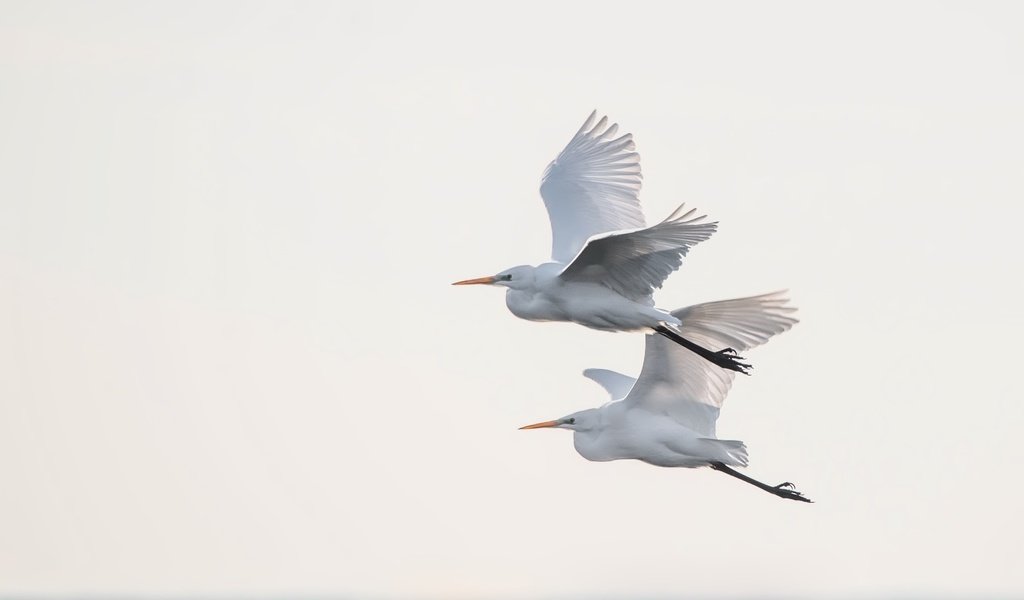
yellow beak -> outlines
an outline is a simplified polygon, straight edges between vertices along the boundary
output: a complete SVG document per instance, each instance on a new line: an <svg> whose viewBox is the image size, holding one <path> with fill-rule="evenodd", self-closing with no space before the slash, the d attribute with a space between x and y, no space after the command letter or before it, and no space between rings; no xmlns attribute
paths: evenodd
<svg viewBox="0 0 1024 600"><path fill-rule="evenodd" d="M495 277L491 276L477 278L464 280L453 283L452 285L463 285L486 284L491 284L495 282Z"/></svg>
<svg viewBox="0 0 1024 600"><path fill-rule="evenodd" d="M560 423L556 420L552 420L550 421L546 421L524 426L519 428L521 430L544 428L556 427Z"/></svg>

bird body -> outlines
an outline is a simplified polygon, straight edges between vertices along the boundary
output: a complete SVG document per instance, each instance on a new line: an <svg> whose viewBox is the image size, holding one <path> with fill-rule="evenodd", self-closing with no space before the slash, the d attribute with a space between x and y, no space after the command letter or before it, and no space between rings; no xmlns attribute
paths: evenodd
<svg viewBox="0 0 1024 600"><path fill-rule="evenodd" d="M555 428L573 430L574 447L581 456L592 461L637 460L660 467L710 467L746 481L784 498L808 501L788 484L767 486L731 469L748 465L747 449L742 441L717 439L716 424L721 407L734 379L735 372L715 368L688 351L660 336L647 335L642 373L636 379L609 370L589 369L583 373L604 387L612 397L611 401L597 408L586 409L555 420L528 425L522 429ZM781 292L752 297L705 303L674 311L680 333L700 343L725 345L741 350L748 350L787 330L798 321L790 315L795 310Z"/></svg>
<svg viewBox="0 0 1024 600"><path fill-rule="evenodd" d="M639 460L656 466L693 468L707 466L714 461L737 466L747 466L746 449L742 442L720 440L704 437L667 416L646 411L629 410L627 404L617 400L597 409L588 409L594 413L585 416L575 413L576 425L588 418L595 418L596 426L590 429L575 429L573 437L575 450L587 460L598 462L617 460Z"/></svg>
<svg viewBox="0 0 1024 600"><path fill-rule="evenodd" d="M640 302L630 299L601 284L588 282L567 281L558 276L565 266L555 263L545 263L536 268L531 286L520 288L509 287L506 292L506 306L516 317L533 321L570 321L595 329L607 331L634 331L654 328L663 323L679 324L669 312L656 308L650 296Z"/></svg>
<svg viewBox="0 0 1024 600"><path fill-rule="evenodd" d="M718 225L681 206L661 222L647 227L637 198L641 185L641 172L631 133L616 137L618 125L609 125L606 117L599 119L592 113L563 151L548 166L542 178L541 192L552 226L552 261L540 265L512 267L496 275L459 281L455 285L486 284L507 287L506 305L515 316L531 321L568 321L604 331L656 331L721 367L745 373L748 366L724 349L715 352L679 337L672 329L679 323L669 312L654 307L653 293L681 264L691 247L711 237Z"/></svg>

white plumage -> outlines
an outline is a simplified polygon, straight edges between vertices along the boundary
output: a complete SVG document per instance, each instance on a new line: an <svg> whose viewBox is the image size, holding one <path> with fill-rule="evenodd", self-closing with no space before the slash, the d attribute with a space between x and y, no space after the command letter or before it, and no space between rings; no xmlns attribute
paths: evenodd
<svg viewBox="0 0 1024 600"><path fill-rule="evenodd" d="M546 168L542 177L540 192L548 212L552 230L552 261L568 264L591 236L611 231L644 228L645 222L638 198L642 179L639 159L631 133L614 139L618 129L617 123L607 127L607 117L603 117L595 124L596 114L594 110L564 149Z"/></svg>
<svg viewBox="0 0 1024 600"><path fill-rule="evenodd" d="M707 348L681 338L671 328L680 325L676 316L654 306L652 295L680 265L692 246L711 237L718 225L681 206L657 225L646 227L638 198L641 182L639 159L630 133L617 137L618 124L609 125L606 116L599 119L592 113L570 142L545 171L540 190L552 224L552 261L538 266L520 265L491 276L459 281L454 285L485 284L507 287L506 305L515 316L532 321L569 321L604 331L657 331L724 368L742 372L748 367L724 347Z"/></svg>
<svg viewBox="0 0 1024 600"><path fill-rule="evenodd" d="M768 486L735 472L731 466L747 466L747 449L740 440L718 440L715 426L721 407L735 377L733 372L715 368L694 354L659 336L647 335L642 373L636 379L605 369L587 369L584 374L604 387L613 398L605 405L571 414L556 420L529 425L523 429L560 428L574 431L574 447L584 458L594 461L633 459L659 466L692 468L708 466L737 477L782 497L807 501L789 485ZM687 338L706 345L725 345L744 351L765 343L772 337L791 328L798 321L792 315L795 310L781 292L759 296L705 303L672 312L680 323L678 330Z"/></svg>

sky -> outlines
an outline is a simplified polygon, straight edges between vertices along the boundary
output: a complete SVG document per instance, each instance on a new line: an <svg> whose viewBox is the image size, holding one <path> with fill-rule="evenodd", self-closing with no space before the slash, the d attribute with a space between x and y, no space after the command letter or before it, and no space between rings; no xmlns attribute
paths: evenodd
<svg viewBox="0 0 1024 600"><path fill-rule="evenodd" d="M1022 339L1020 226L1024 193L1024 9L1016 3L471 3L0 2L0 532L0 596L86 594L441 598L1018 596L1024 593ZM756 370L736 383L719 420L719 437L747 442L750 475L768 482L793 481L815 504L787 502L711 470L660 469L631 461L590 464L575 453L567 431L517 431L517 427L601 404L605 393L579 373L590 366L638 372L643 338L513 318L497 289L451 287L449 283L547 259L551 232L537 191L541 172L595 108L635 135L645 177L640 199L651 223L685 201L721 224L655 297L664 308L789 288L801 324L748 355Z"/></svg>

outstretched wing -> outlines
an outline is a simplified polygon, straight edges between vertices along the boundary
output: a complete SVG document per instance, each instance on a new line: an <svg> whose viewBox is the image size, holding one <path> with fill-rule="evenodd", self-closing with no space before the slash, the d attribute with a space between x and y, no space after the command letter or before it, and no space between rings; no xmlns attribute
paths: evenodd
<svg viewBox="0 0 1024 600"><path fill-rule="evenodd" d="M599 283L632 300L639 300L649 297L656 288L660 288L667 277L681 265L682 259L694 245L709 238L717 229L717 222L704 222L705 216L692 217L696 209L685 211L683 204L660 224L642 229L609 233L592 237L573 260L558 276L567 281Z"/></svg>
<svg viewBox="0 0 1024 600"><path fill-rule="evenodd" d="M636 381L636 379L620 373L606 369L588 368L583 371L583 375L597 383L608 392L612 400L617 400L625 398Z"/></svg>
<svg viewBox="0 0 1024 600"><path fill-rule="evenodd" d="M714 437L718 414L735 376L735 372L718 367L660 335L647 335L643 366L639 378L624 401L653 412L670 415L681 424L706 437ZM742 352L767 342L770 338L791 328L798 320L791 315L797 308L788 305L785 290L759 296L705 303L680 309L671 313L681 320L680 333L686 338L707 348L730 348Z"/></svg>
<svg viewBox="0 0 1024 600"><path fill-rule="evenodd" d="M645 223L638 197L641 186L641 174L638 155L630 133L617 137L618 124L608 125L607 116L597 120L595 110L564 149L546 169L542 177L540 191L550 218L552 230L552 260L567 264L579 251L591 236L611 231L644 227Z"/></svg>

